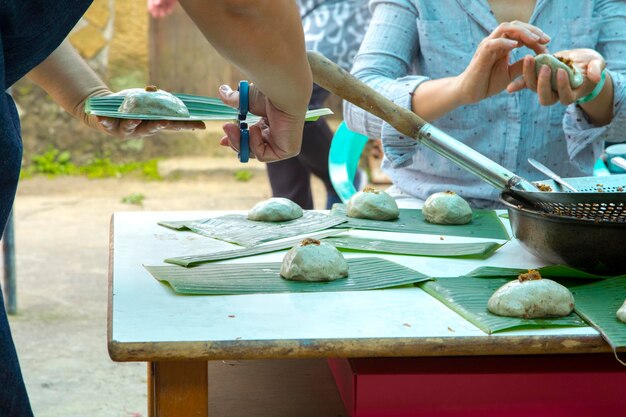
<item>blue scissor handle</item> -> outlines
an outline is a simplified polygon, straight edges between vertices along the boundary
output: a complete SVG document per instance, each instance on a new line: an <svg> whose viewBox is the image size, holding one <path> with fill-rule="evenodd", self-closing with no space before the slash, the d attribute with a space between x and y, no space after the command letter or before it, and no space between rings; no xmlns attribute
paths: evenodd
<svg viewBox="0 0 626 417"><path fill-rule="evenodd" d="M247 124L246 120L249 109L249 85L248 81L243 80L239 82L238 90L239 92L238 125L240 132L240 150L238 156L241 163L248 162L250 153L248 124Z"/></svg>

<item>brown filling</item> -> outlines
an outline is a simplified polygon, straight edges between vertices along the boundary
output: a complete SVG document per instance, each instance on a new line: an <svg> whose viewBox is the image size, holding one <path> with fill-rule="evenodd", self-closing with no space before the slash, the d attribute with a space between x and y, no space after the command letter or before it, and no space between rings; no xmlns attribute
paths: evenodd
<svg viewBox="0 0 626 417"><path fill-rule="evenodd" d="M573 70L574 69L573 64L573 60L572 60L568 58L557 56L555 54L555 58L556 58L563 63Z"/></svg>
<svg viewBox="0 0 626 417"><path fill-rule="evenodd" d="M553 190L551 186L544 184L539 183L538 185L537 183L537 187L540 191L547 192L552 192Z"/></svg>
<svg viewBox="0 0 626 417"><path fill-rule="evenodd" d="M380 191L372 187L368 187L370 186L363 188L363 192L378 194L380 193Z"/></svg>
<svg viewBox="0 0 626 417"><path fill-rule="evenodd" d="M314 245L320 245L320 241L312 238L306 238L301 242L301 246Z"/></svg>
<svg viewBox="0 0 626 417"><path fill-rule="evenodd" d="M528 272L519 274L518 279L521 282L534 280L538 280L542 279L540 272L536 270L528 270Z"/></svg>
<svg viewBox="0 0 626 417"><path fill-rule="evenodd" d="M157 86L153 85L148 85L145 87L145 91L150 92L154 92L158 91L158 90Z"/></svg>

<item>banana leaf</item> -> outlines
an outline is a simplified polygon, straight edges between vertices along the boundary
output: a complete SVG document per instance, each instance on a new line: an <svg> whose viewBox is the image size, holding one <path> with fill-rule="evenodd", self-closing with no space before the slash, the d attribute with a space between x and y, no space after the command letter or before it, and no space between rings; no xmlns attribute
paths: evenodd
<svg viewBox="0 0 626 417"><path fill-rule="evenodd" d="M626 299L626 276L581 285L570 288L575 298L575 310L583 319L600 332L602 336L614 350L626 348L626 324L618 320L616 316L616 312Z"/></svg>
<svg viewBox="0 0 626 417"><path fill-rule="evenodd" d="M488 301L492 294L500 287L511 280L507 278L494 278L490 279L459 277L439 278L433 281L420 283L419 287L443 303L458 314L488 334L511 330L553 327L583 327L587 324L574 313L562 318L534 319L525 319L499 316L489 312L487 308Z"/></svg>
<svg viewBox="0 0 626 417"><path fill-rule="evenodd" d="M247 247L251 247L262 243L316 232L330 228L344 222L343 219L312 211L305 211L303 216L297 219L283 222L264 222L248 220L245 215L235 214L212 218L186 221L159 221L159 225L177 230L188 230L201 235Z"/></svg>
<svg viewBox="0 0 626 417"><path fill-rule="evenodd" d="M190 117L175 117L144 114L132 114L119 112L118 109L125 98L120 96L94 97L88 99L85 108L86 113L95 115L118 118L146 120L206 120L204 121L215 120L224 121L237 119L238 114L237 110L225 104L218 98L189 95L187 94L174 94L186 105L190 113ZM317 120L322 116L333 114L331 110L326 108L307 111L306 120L311 121ZM247 118L247 123L255 123L261 118L250 113Z"/></svg>
<svg viewBox="0 0 626 417"><path fill-rule="evenodd" d="M300 282L284 280L279 273L281 264L277 262L273 263L217 264L206 264L192 268L186 268L178 266L144 266L157 280L167 282L175 292L182 294L209 295L223 295L269 293L316 292L350 291L380 289L406 285L430 279L429 277L414 270L384 259L370 257L348 259L349 269L349 277L329 282Z"/></svg>
<svg viewBox="0 0 626 417"><path fill-rule="evenodd" d="M442 257L487 258L503 245L495 242L450 243L430 243L397 241L366 238L346 235L340 236L329 236L323 240L329 243L340 249L354 251L421 256Z"/></svg>
<svg viewBox="0 0 626 417"><path fill-rule="evenodd" d="M305 237L297 237L299 238L285 240L277 242L260 245L248 248L239 248L205 254L166 258L164 262L187 267L195 266L200 264L218 261L245 257L275 252L291 248L302 241ZM306 236L317 240L333 235L345 232L342 230L331 229Z"/></svg>
<svg viewBox="0 0 626 417"><path fill-rule="evenodd" d="M487 258L503 245L493 242L462 243L454 244L439 244L383 240L345 236L334 236L346 232L343 230L332 229L307 236L316 239L321 239L343 251L369 252L410 255L417 256L448 257L479 258ZM246 248L240 248L206 254L195 255L167 258L164 262L182 266L189 267L205 263L269 253L291 248L300 242L304 238L300 237L283 241Z"/></svg>
<svg viewBox="0 0 626 417"><path fill-rule="evenodd" d="M615 278L615 277L593 274L586 272L564 265L551 265L548 266L537 268L532 267L524 269L514 268L506 268L489 266L485 266L477 268L468 273L465 277L490 278L501 278L506 277L515 278L520 274L526 272L530 269L535 269L539 271L542 277L547 278L557 278L590 279L598 280L597 279Z"/></svg>
<svg viewBox="0 0 626 417"><path fill-rule="evenodd" d="M331 215L339 217L347 221L336 227L369 230L423 234L497 239L506 240L511 238L494 210L473 210L473 217L471 222L465 225L442 225L430 223L425 220L420 209L400 209L400 215L398 219L389 221L372 220L348 217L346 213L346 206L342 204L336 204L332 206Z"/></svg>

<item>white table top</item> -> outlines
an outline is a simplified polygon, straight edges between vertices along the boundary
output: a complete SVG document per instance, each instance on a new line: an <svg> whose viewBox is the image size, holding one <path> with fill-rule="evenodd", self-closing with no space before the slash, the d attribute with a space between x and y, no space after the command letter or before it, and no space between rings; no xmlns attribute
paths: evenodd
<svg viewBox="0 0 626 417"><path fill-rule="evenodd" d="M610 351L593 328L563 328L506 332L489 336L417 287L355 292L238 295L222 296L179 296L168 286L155 280L141 265L164 265L163 258L205 253L237 247L192 233L171 230L157 225L157 221L198 219L226 214L222 212L115 212L112 222L111 285L109 312L109 350L113 360L223 359L285 357L396 356L587 352ZM483 265L525 268L543 266L542 262L522 249L513 239L486 260L352 253L345 256L380 256L432 276L459 276ZM442 243L439 236L352 231L360 236ZM281 262L284 251L223 262ZM443 237L447 243L482 240L473 238Z"/></svg>

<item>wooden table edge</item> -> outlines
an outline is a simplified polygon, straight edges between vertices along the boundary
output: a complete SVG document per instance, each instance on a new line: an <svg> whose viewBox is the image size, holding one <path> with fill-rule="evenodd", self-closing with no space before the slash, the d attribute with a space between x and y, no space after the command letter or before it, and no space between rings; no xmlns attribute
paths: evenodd
<svg viewBox="0 0 626 417"><path fill-rule="evenodd" d="M612 352L611 348L599 335L579 336L496 336L425 338L349 339L271 340L222 341L216 342L121 342L109 339L108 348L111 359L118 362L133 361L206 360L267 359L349 357L419 357L424 356L509 355L560 354L604 353Z"/></svg>
<svg viewBox="0 0 626 417"><path fill-rule="evenodd" d="M110 230L109 239L109 253L108 276L108 288L107 323L107 341L109 353L111 352L111 344L113 332L112 324L113 320L113 277L114 255L114 222L115 214L113 213L110 219L109 232ZM111 358L113 358L110 353Z"/></svg>

